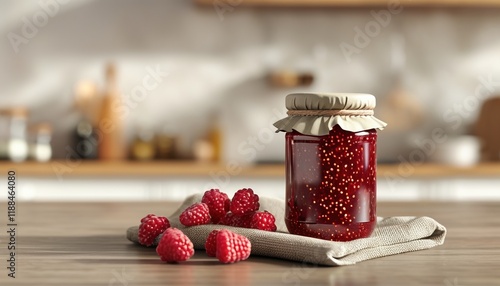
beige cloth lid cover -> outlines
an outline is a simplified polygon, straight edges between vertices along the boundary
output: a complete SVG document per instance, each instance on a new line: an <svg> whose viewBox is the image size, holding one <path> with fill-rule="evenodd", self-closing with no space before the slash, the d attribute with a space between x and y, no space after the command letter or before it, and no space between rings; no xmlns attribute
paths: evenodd
<svg viewBox="0 0 500 286"><path fill-rule="evenodd" d="M274 123L277 131L290 132L294 130L303 134L320 136L327 135L334 125L339 125L343 130L355 132L372 129L383 130L387 124L371 115L291 115ZM344 93L293 93L286 96L286 107L289 111L296 110L344 110L348 113L349 110L373 110L376 105L376 100L374 96L370 94Z"/></svg>

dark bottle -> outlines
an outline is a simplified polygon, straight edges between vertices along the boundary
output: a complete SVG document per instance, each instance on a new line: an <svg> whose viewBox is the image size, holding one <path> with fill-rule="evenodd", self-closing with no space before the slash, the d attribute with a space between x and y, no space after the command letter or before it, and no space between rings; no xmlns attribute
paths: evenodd
<svg viewBox="0 0 500 286"><path fill-rule="evenodd" d="M85 159L98 159L98 147L99 143L97 131L92 125L90 121L86 120L82 120L77 125L73 134L73 143L74 149L80 158Z"/></svg>

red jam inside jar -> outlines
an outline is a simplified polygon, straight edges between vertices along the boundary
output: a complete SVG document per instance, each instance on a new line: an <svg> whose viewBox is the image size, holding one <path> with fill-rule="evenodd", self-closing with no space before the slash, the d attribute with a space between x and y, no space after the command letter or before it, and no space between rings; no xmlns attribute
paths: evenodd
<svg viewBox="0 0 500 286"><path fill-rule="evenodd" d="M375 129L357 132L346 131L336 124L327 135L321 136L305 135L295 131L286 133L286 209L285 220L289 233L335 241L347 241L370 236L376 226L376 145L377 133Z"/></svg>

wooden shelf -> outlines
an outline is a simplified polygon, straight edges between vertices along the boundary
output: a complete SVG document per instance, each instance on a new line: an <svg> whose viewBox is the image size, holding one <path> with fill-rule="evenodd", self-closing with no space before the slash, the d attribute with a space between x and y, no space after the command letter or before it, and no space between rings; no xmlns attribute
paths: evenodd
<svg viewBox="0 0 500 286"><path fill-rule="evenodd" d="M82 161L78 165L61 161L55 161L46 163L29 162L17 163L6 162L0 163L0 170L6 173L9 168L15 170L19 176L56 177L58 173L67 176L80 177L84 176L103 177L127 177L131 176L138 177L188 176L192 177L197 176L207 176L216 175L221 172L226 172L237 176L258 177L270 177L284 175L284 165L264 165L256 167L241 167L235 170L233 166L226 166L221 164L205 163L200 163L185 161L163 161L142 162L128 161L118 162Z"/></svg>
<svg viewBox="0 0 500 286"><path fill-rule="evenodd" d="M232 176L263 178L269 178L284 177L285 173L284 165L278 164L248 166L237 169L233 167L220 164L201 163L176 161L168 162L112 162L82 161L79 165L66 163L61 160L47 163L26 162L22 163L0 162L0 170L4 175L9 170L15 170L18 176L52 178L57 179L59 174L65 177L182 177L207 177L220 175L224 172ZM387 177L391 178L396 177L404 179L409 178L425 178L434 179L448 177L465 177L469 178L480 177L493 177L500 178L500 164L482 164L465 168L432 164L426 164L410 168L406 166L379 164L378 173L379 178Z"/></svg>
<svg viewBox="0 0 500 286"><path fill-rule="evenodd" d="M244 0L236 6L272 7L279 7L283 8L290 7L302 8L319 7L386 7L390 4L395 3L399 3L404 7L500 7L500 1L496 0L409 0L393 1L395 2L384 0ZM213 0L195 0L197 4L205 6L214 6L216 2ZM230 5L230 2L221 1L222 4Z"/></svg>

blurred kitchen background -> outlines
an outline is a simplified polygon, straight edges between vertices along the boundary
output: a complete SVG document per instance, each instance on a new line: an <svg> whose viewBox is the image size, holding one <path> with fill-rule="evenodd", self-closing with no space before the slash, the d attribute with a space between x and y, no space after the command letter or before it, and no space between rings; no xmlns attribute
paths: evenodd
<svg viewBox="0 0 500 286"><path fill-rule="evenodd" d="M500 200L500 21L500 1L444 1L314 0L229 1L221 0L75 1L44 0L40 1L0 1L0 31L4 36L0 46L0 87L0 170L15 169L18 173L19 199L26 200L180 200L190 194L216 186L231 194L241 187L252 187L260 194L284 197L284 133L275 133L272 123L285 115L284 98L288 93L322 91L371 93L377 97L376 115L390 125L378 135L378 191L380 200Z"/></svg>

